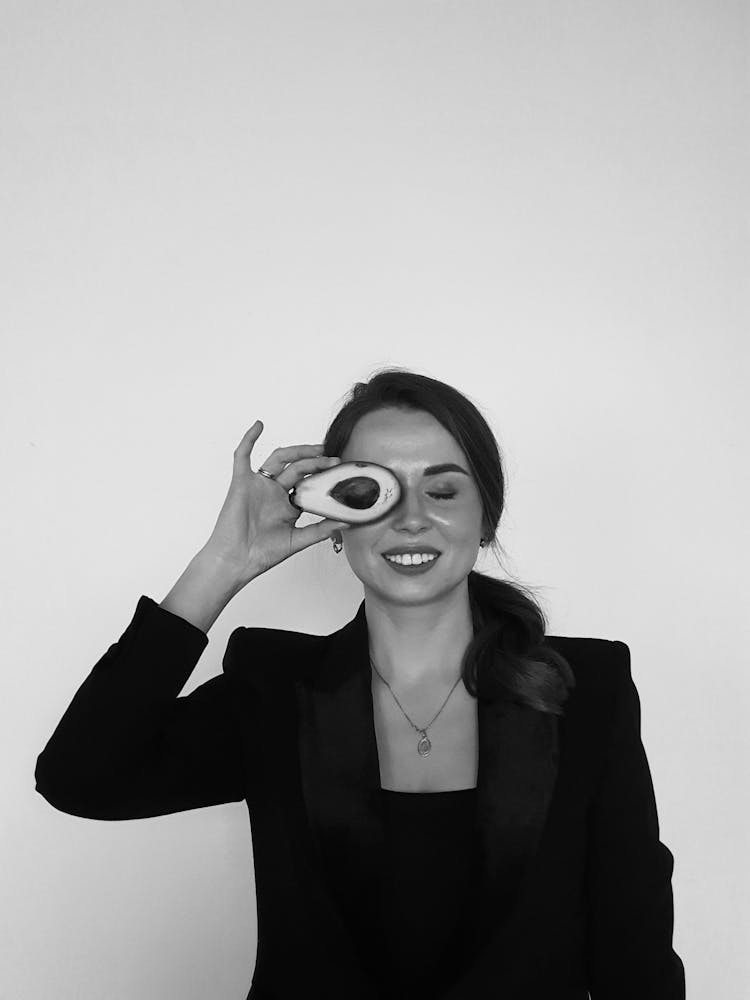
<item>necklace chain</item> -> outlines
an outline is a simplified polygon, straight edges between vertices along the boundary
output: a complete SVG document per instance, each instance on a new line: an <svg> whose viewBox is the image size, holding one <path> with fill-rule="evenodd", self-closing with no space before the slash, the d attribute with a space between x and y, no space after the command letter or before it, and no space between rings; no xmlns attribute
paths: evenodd
<svg viewBox="0 0 750 1000"><path fill-rule="evenodd" d="M385 683L402 712L417 733L422 734L417 746L417 751L420 756L426 756L430 753L432 746L431 742L427 736L426 731L440 714L461 679L461 675L459 675L439 710L427 726L423 728L418 727L409 717L401 705L391 687L379 671L372 659L370 654L370 664L384 683Z"/></svg>

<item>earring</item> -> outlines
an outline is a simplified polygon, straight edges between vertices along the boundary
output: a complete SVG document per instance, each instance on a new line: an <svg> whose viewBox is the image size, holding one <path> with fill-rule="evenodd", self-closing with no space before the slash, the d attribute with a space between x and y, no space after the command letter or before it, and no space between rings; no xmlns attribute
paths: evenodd
<svg viewBox="0 0 750 1000"><path fill-rule="evenodd" d="M480 547L484 547L485 543L485 539L481 537L480 542Z"/></svg>

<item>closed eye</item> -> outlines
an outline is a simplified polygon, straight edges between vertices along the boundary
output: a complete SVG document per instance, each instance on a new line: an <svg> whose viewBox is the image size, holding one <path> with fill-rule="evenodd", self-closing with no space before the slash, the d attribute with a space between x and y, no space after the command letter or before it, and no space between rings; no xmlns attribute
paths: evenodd
<svg viewBox="0 0 750 1000"><path fill-rule="evenodd" d="M434 493L428 493L428 495L435 498L444 500L453 498L457 494L453 493L442 494Z"/></svg>

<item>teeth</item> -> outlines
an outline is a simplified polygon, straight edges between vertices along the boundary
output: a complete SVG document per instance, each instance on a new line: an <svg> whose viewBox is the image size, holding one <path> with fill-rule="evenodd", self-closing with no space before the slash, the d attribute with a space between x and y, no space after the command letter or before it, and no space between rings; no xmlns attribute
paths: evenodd
<svg viewBox="0 0 750 1000"><path fill-rule="evenodd" d="M438 557L434 554L428 554L416 554L412 555L408 554L396 556L386 556L385 558L390 561L405 565L418 565L424 562L429 562Z"/></svg>

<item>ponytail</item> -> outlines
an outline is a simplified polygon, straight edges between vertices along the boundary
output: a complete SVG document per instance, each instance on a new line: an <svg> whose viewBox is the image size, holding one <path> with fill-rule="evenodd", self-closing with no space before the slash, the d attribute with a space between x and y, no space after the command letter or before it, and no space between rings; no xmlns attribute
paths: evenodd
<svg viewBox="0 0 750 1000"><path fill-rule="evenodd" d="M522 586L472 570L467 578L475 633L465 653L462 669L463 682L470 694L483 700L498 697L503 697L538 711L559 715L564 715L563 705L575 685L575 677L566 659L543 641L547 624L543 610L536 601Z"/></svg>

